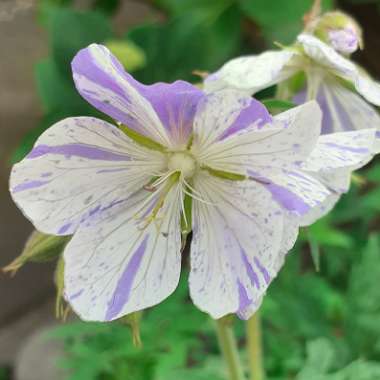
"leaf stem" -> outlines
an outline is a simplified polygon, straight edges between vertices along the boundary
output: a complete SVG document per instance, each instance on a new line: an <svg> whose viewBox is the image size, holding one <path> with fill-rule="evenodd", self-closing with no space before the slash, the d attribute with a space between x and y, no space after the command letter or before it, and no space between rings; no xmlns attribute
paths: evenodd
<svg viewBox="0 0 380 380"><path fill-rule="evenodd" d="M265 380L265 374L263 364L262 336L261 329L261 321L258 311L247 321L247 342L248 356L250 371L250 380Z"/></svg>
<svg viewBox="0 0 380 380"><path fill-rule="evenodd" d="M236 342L231 323L224 318L215 321L216 330L219 344L221 350L226 364L228 369L229 375L229 380L245 380L245 378L241 364L239 356Z"/></svg>

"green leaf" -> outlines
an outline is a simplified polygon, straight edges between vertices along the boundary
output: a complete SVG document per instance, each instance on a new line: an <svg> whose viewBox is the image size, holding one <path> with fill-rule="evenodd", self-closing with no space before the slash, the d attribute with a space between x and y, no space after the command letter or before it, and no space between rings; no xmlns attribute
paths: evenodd
<svg viewBox="0 0 380 380"><path fill-rule="evenodd" d="M353 266L351 275L349 280L348 299L348 304L351 311L352 318L347 320L347 332L353 348L357 352L366 355L373 350L373 347L380 344L380 326L378 322L380 319L380 296L379 289L380 267L380 240L379 236L371 235L367 244L357 255L357 261Z"/></svg>
<svg viewBox="0 0 380 380"><path fill-rule="evenodd" d="M52 13L53 12L58 8L62 7L66 7L70 6L73 2L73 0L39 0L35 3L37 3L37 16L38 20L41 25L47 26Z"/></svg>
<svg viewBox="0 0 380 380"><path fill-rule="evenodd" d="M42 102L44 110L48 112L65 108L80 108L78 107L88 108L88 104L82 99L76 90L73 81L65 76L59 71L55 62L51 59L47 59L36 64L35 71L37 90Z"/></svg>
<svg viewBox="0 0 380 380"><path fill-rule="evenodd" d="M324 375L326 375L333 366L336 359L336 356L334 348L332 344L328 339L324 338L320 338L308 343L307 348L307 359L304 367L298 375L296 379L299 380L315 380L319 379L321 380L325 378Z"/></svg>
<svg viewBox="0 0 380 380"><path fill-rule="evenodd" d="M63 8L55 10L52 14L49 24L50 41L53 57L58 69L65 75L71 77L71 62L75 54L81 49L92 43L101 43L106 40L112 38L111 27L107 18L102 13L92 12L81 12Z"/></svg>
<svg viewBox="0 0 380 380"><path fill-rule="evenodd" d="M331 217L327 216L319 220L315 223L308 227L309 234L313 237L314 242L319 244L321 248L326 246L335 247L339 247L348 249L352 247L353 245L352 237L348 234L334 226L333 226Z"/></svg>
<svg viewBox="0 0 380 380"><path fill-rule="evenodd" d="M93 0L93 8L100 11L104 12L106 14L111 16L112 14L116 12L120 5L120 0Z"/></svg>
<svg viewBox="0 0 380 380"><path fill-rule="evenodd" d="M240 0L242 8L246 15L258 24L261 28L264 35L268 42L278 41L283 44L287 44L292 43L295 38L303 29L303 17L311 8L314 0L278 0L269 2L266 0ZM323 10L328 10L332 8L332 0L323 0Z"/></svg>
<svg viewBox="0 0 380 380"><path fill-rule="evenodd" d="M152 83L158 81L172 81L177 79L194 80L192 72L196 70L214 71L228 59L237 54L239 48L241 32L240 27L240 13L236 7L231 7L217 15L215 19L206 22L203 17L190 17L186 15L177 17L166 24L149 24L136 27L128 32L127 37L144 50L147 58L147 66L141 70L137 70L134 74L141 82Z"/></svg>

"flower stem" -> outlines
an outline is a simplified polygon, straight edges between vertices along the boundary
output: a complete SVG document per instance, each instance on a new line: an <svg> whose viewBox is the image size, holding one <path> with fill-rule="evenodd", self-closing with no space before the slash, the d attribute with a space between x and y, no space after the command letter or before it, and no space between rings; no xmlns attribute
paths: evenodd
<svg viewBox="0 0 380 380"><path fill-rule="evenodd" d="M236 342L234 334L232 328L231 324L223 318L215 321L216 329L219 345L221 350L228 369L229 375L229 380L245 380L245 378L241 364L239 356Z"/></svg>
<svg viewBox="0 0 380 380"><path fill-rule="evenodd" d="M261 331L261 319L257 311L247 322L247 339L248 357L250 370L251 380L265 380L265 374L263 366L262 336Z"/></svg>

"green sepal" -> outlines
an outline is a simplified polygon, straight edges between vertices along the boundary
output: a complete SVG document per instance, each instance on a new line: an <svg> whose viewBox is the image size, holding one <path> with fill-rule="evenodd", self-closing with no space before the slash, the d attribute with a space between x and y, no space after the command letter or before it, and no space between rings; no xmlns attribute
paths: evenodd
<svg viewBox="0 0 380 380"><path fill-rule="evenodd" d="M64 298L64 269L65 265L63 255L61 255L57 263L54 275L54 281L56 288L56 301L55 308L56 317L65 320L70 309L66 302Z"/></svg>
<svg viewBox="0 0 380 380"><path fill-rule="evenodd" d="M137 143L149 149L156 150L161 152L165 152L166 148L162 145L153 140L148 137L145 136L122 124L119 124L118 126L120 130L121 130L130 138Z"/></svg>
<svg viewBox="0 0 380 380"><path fill-rule="evenodd" d="M320 270L320 250L318 242L314 237L310 229L306 228L305 230L306 230L309 246L311 255L315 269L318 273Z"/></svg>
<svg viewBox="0 0 380 380"><path fill-rule="evenodd" d="M70 239L70 236L58 236L45 234L35 230L28 239L20 256L19 256L7 266L3 268L3 271L8 272L16 273L22 266L28 262L46 262L52 260L57 257L62 253L65 246Z"/></svg>
<svg viewBox="0 0 380 380"><path fill-rule="evenodd" d="M141 337L140 332L140 322L142 315L142 311L138 311L129 314L117 320L121 323L127 325L130 327L132 335L133 343L136 347L141 347L142 345Z"/></svg>
<svg viewBox="0 0 380 380"><path fill-rule="evenodd" d="M247 177L245 175L234 173L223 171L204 166L202 169L206 170L212 175L219 178L235 181L242 181L247 179Z"/></svg>

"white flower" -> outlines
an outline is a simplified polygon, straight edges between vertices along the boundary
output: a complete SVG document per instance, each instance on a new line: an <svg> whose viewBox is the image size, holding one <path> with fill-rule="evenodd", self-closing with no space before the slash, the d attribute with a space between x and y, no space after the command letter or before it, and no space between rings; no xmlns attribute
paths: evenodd
<svg viewBox="0 0 380 380"><path fill-rule="evenodd" d="M259 306L264 293L282 265L286 254L296 239L300 216L307 214L314 207L319 207L331 193L312 173L355 165L369 155L361 147L364 140L374 139L372 131L362 131L360 138L354 133L351 139L338 137L330 141L320 140L321 112L316 102L311 102L272 118L262 104L233 90L206 95L186 82L162 83L146 86L133 79L104 46L92 45L78 53L73 62L74 79L79 92L92 104L126 126L119 127L91 117L68 118L56 124L41 135L31 153L12 169L10 183L13 199L36 228L46 233L73 236L65 249L65 294L73 309L85 320L109 321L158 303L173 292L179 280L181 260L181 222L193 231L191 251L190 292L195 305L217 318L233 312L247 319ZM192 216L185 210L188 201L192 201Z"/></svg>
<svg viewBox="0 0 380 380"><path fill-rule="evenodd" d="M227 88L232 88L251 95L274 84L278 84L300 72L304 72L307 80L306 89L296 96L297 103L301 103L307 100L316 99L319 103L323 112L322 134L342 131L372 128L380 129L380 119L375 109L370 106L368 102L380 107L380 84L374 81L359 67L319 39L309 34L301 34L297 39L297 44L292 48L275 51L271 51L255 56L240 57L227 62L220 70L205 79L205 91L211 92ZM377 141L373 149L378 152L380 148L380 143Z"/></svg>
<svg viewBox="0 0 380 380"><path fill-rule="evenodd" d="M205 91L212 92L228 88L238 90L247 95L251 95L274 84L278 84L302 72L306 75L306 88L294 96L296 103L301 104L308 100L314 99L318 101L323 113L322 128L322 134L360 130L371 128L377 129L376 138L371 149L374 154L380 151L380 118L376 110L368 104L380 105L380 85L374 81L359 67L319 39L309 34L301 34L297 40L297 44L292 48L275 51L269 51L259 55L236 58L226 63L220 70L205 79ZM368 162L369 158L362 160L360 164L351 166L344 171L340 170L316 176L321 181L334 193L318 208L314 208L309 216L305 216L304 224L309 224L327 213L337 201L342 193L348 191L351 172ZM286 86L282 88L284 94L292 96Z"/></svg>

